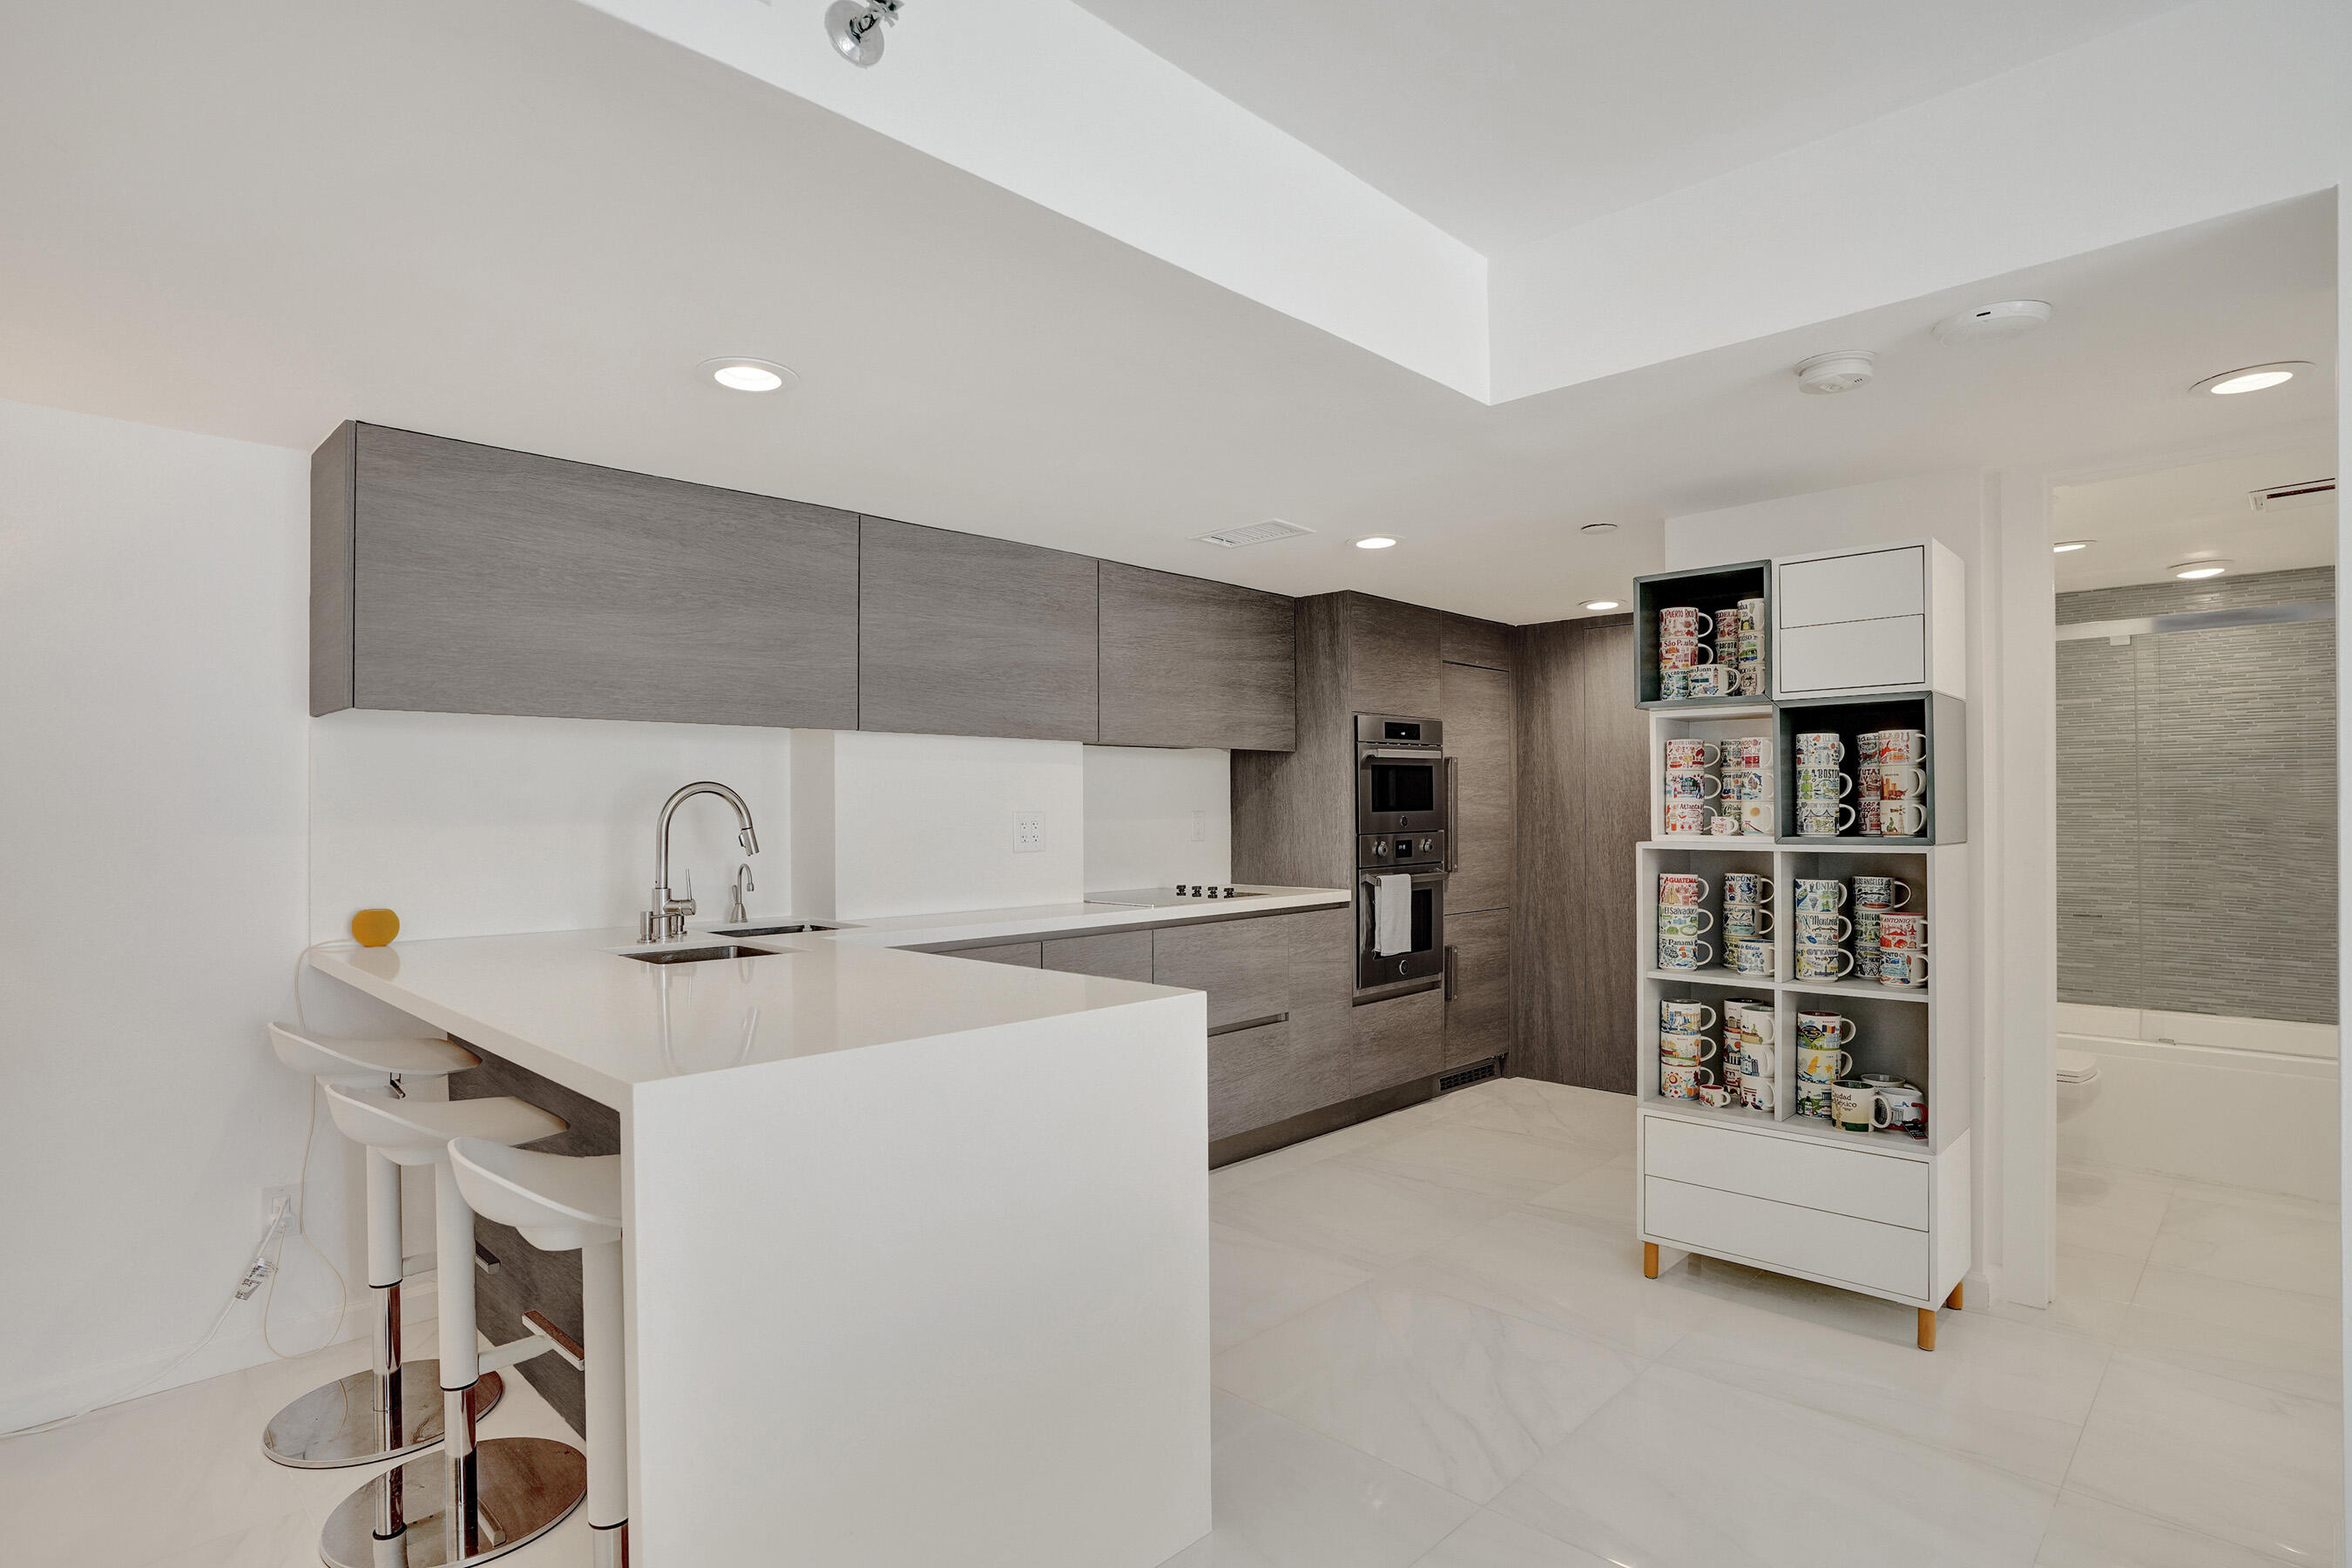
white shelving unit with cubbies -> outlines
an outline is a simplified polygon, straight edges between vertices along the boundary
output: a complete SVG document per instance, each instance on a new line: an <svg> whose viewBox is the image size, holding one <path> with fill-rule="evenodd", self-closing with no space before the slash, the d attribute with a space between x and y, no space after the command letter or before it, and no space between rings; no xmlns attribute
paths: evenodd
<svg viewBox="0 0 2352 1568"><path fill-rule="evenodd" d="M1973 1258L1970 1211L1976 1019L1969 963L1977 933L1962 797L1965 712L1955 700L1921 685L1916 701L1935 709L1929 763L1942 810L1927 835L1894 839L1853 835L1814 838L1757 835L1668 837L1664 832L1665 742L1774 736L1777 760L1794 727L1811 728L1822 700L1650 706L1653 833L1636 850L1635 889L1641 928L1634 1039L1637 1067L1637 1229L1653 1276L1662 1248L1702 1254L1898 1301L1917 1310L1920 1347L1933 1349L1937 1310L1960 1304L1959 1285ZM1795 973L1794 886L1798 879L1833 879L1848 886L1855 875L1893 876L1913 890L1905 910L1927 915L1928 980L1921 988L1890 987L1871 979L1800 979ZM1660 1003L1696 998L1716 1009L1710 1034L1721 1047L1726 1002L1738 997L1769 1005L1776 1041L1773 1108L1768 1111L1663 1096L1659 1087ZM1797 1114L1795 1059L1800 1013L1833 1012L1853 1021L1853 1074L1885 1074L1919 1087L1927 1096L1927 1137L1843 1131L1826 1119ZM1725 966L1722 894L1726 872L1769 874L1775 967L1769 979L1740 974ZM1694 971L1660 966L1656 925L1660 876L1676 872L1705 879L1714 963ZM1891 711L1905 700L1898 692L1872 699ZM1852 715L1864 723L1881 721L1874 709ZM1790 784L1783 760L1775 799Z"/></svg>

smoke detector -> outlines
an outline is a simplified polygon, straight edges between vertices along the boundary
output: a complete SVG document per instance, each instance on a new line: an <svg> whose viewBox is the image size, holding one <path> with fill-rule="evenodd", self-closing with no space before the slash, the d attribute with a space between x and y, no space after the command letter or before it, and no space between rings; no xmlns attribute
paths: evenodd
<svg viewBox="0 0 2352 1568"><path fill-rule="evenodd" d="M1258 523L1218 531L1192 537L1197 541L1229 549L1239 548L1311 534L1313 530L1276 518Z"/></svg>
<svg viewBox="0 0 2352 1568"><path fill-rule="evenodd" d="M2336 491L2336 480L2330 479L2275 487L2249 492L2249 501L2252 511L2263 513L2316 506L2332 502Z"/></svg>
<svg viewBox="0 0 2352 1568"><path fill-rule="evenodd" d="M1948 344L1980 342L2016 337L2038 329L2051 319L2052 307L2046 300L2021 300L1999 302L1950 316L1937 323L1932 331L1937 341Z"/></svg>
<svg viewBox="0 0 2352 1568"><path fill-rule="evenodd" d="M1823 395L1849 392L1871 381L1874 373L1874 355L1868 351L1837 351L1811 356L1793 367L1801 391L1808 395Z"/></svg>

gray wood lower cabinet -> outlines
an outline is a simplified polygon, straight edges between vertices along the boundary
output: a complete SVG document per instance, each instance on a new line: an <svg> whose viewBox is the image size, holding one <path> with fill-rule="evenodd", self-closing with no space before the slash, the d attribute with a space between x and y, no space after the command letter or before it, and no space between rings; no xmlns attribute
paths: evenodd
<svg viewBox="0 0 2352 1568"><path fill-rule="evenodd" d="M1105 932L1089 936L1046 940L1043 944L1043 967L1046 969L1149 983L1154 979L1154 933L1150 931Z"/></svg>
<svg viewBox="0 0 2352 1568"><path fill-rule="evenodd" d="M1444 1035L1444 1067L1449 1068L1506 1054L1512 1047L1512 916L1508 910L1493 910L1464 915L1448 914L1445 930L1448 964Z"/></svg>
<svg viewBox="0 0 2352 1568"><path fill-rule="evenodd" d="M1105 561L1099 564L1098 681L1099 744L1288 751L1295 742L1295 658L1292 601L1284 595Z"/></svg>
<svg viewBox="0 0 2352 1568"><path fill-rule="evenodd" d="M1155 932L1153 979L1162 984L1207 992L1207 1023L1211 1031L1270 1018L1289 1011L1288 931L1283 915L1161 928Z"/></svg>
<svg viewBox="0 0 2352 1568"><path fill-rule="evenodd" d="M860 520L858 657L859 696L856 728L872 731L1092 742L1097 738L1097 563L1093 558L1010 542L865 516Z"/></svg>
<svg viewBox="0 0 2352 1568"><path fill-rule="evenodd" d="M950 950L946 956L1033 968L1043 967L1043 943L1039 942L1004 943Z"/></svg>
<svg viewBox="0 0 2352 1568"><path fill-rule="evenodd" d="M1359 1005L1351 1009L1354 1052L1354 1095L1368 1094L1437 1072L1443 1068L1445 1052L1445 1003L1440 988Z"/></svg>
<svg viewBox="0 0 2352 1568"><path fill-rule="evenodd" d="M1213 1142L1263 1126L1322 1103L1306 1061L1295 1051L1291 1023L1285 1020L1210 1037L1207 1043L1209 1096L1208 1117L1209 1137Z"/></svg>
<svg viewBox="0 0 2352 1568"><path fill-rule="evenodd" d="M857 717L858 542L855 515L825 508L354 422L313 454L312 713L352 708L818 728L852 728Z"/></svg>

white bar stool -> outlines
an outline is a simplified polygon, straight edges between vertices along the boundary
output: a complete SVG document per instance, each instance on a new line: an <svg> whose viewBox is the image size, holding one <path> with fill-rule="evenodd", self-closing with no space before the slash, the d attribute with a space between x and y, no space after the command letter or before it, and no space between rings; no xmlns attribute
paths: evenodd
<svg viewBox="0 0 2352 1568"><path fill-rule="evenodd" d="M443 1405L435 1360L404 1363L402 1352L402 1287L406 1273L434 1266L430 1258L403 1258L399 1167L373 1148L365 1152L368 1281L373 1295L372 1368L311 1390L279 1411L264 1429L263 1447L270 1460L293 1468L321 1468L357 1466L409 1454L441 1440ZM274 1052L287 1067L333 1086L388 1086L404 1078L439 1078L480 1065L478 1057L446 1039L428 1037L359 1038L320 1036L274 1023L268 1029ZM486 1415L502 1394L503 1384L493 1374L478 1393Z"/></svg>
<svg viewBox="0 0 2352 1568"><path fill-rule="evenodd" d="M578 1506L585 1492L585 1458L576 1447L549 1438L509 1437L477 1442L478 1380L488 1373L559 1346L541 1332L484 1353L478 1348L475 1300L473 1214L454 1179L448 1158L449 1142L462 1136L501 1146L534 1141L566 1130L564 1120L512 1097L432 1102L395 1098L386 1090L329 1085L325 1091L339 1129L398 1164L435 1166L439 1334L445 1436L442 1454L403 1463L368 1481L338 1505L321 1531L320 1554L328 1568L454 1568L499 1556L547 1532Z"/></svg>
<svg viewBox="0 0 2352 1568"><path fill-rule="evenodd" d="M568 1156L521 1150L472 1138L457 1138L449 1144L449 1169L467 1201L477 1214L514 1227L531 1244L545 1250L580 1250L583 1279L588 1517L592 1531L592 1568L627 1568L629 1554L624 1358L621 1156Z"/></svg>

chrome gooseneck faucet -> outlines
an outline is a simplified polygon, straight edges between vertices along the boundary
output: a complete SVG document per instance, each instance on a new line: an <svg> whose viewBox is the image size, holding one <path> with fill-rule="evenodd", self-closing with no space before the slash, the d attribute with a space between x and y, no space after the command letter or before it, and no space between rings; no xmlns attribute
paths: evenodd
<svg viewBox="0 0 2352 1568"><path fill-rule="evenodd" d="M751 813L741 797L729 786L712 781L700 781L682 786L668 798L660 811L656 830L656 866L650 907L640 918L640 942L677 942L686 937L686 918L697 912L689 872L687 894L682 900L672 893L669 883L669 829L674 814L682 803L698 795L717 795L733 806L740 819L739 843L748 855L760 852Z"/></svg>

